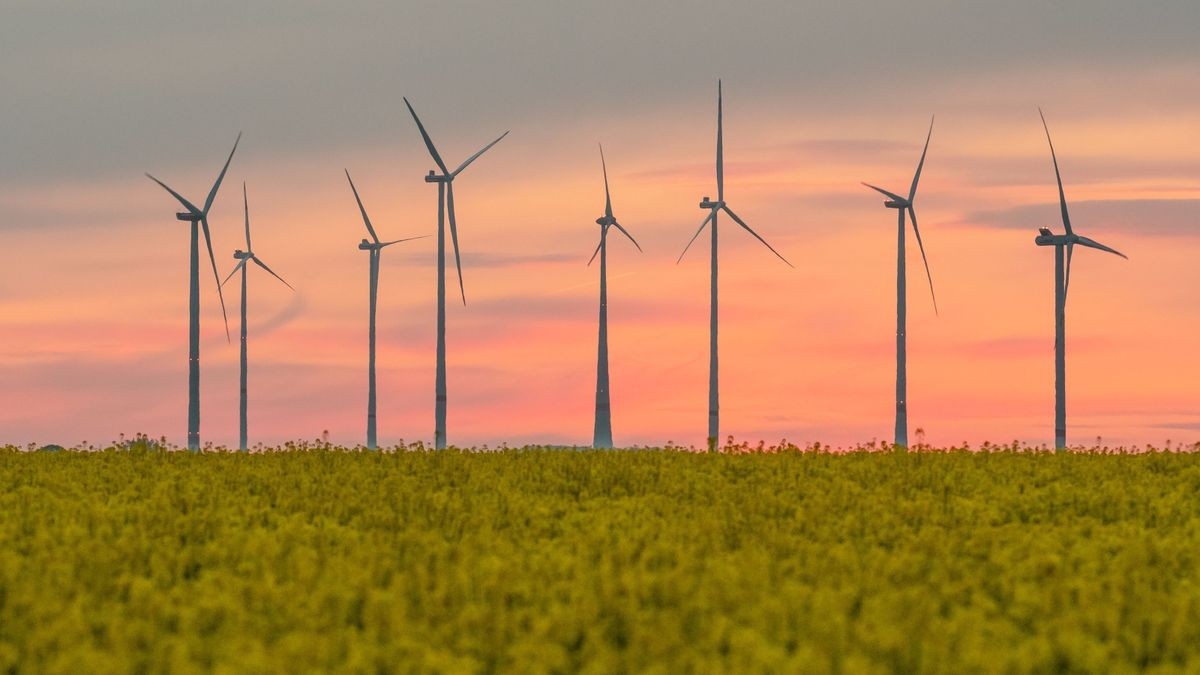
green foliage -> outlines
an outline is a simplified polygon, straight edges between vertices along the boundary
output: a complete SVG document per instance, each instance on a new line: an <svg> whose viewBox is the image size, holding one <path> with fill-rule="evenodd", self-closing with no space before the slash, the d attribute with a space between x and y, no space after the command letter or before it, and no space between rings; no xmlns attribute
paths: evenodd
<svg viewBox="0 0 1200 675"><path fill-rule="evenodd" d="M796 452L708 455L671 451L344 452L323 449L254 454L164 452L154 443L118 451L37 453L0 451L0 673L211 672L845 672L1200 672L1200 468L1196 455L1010 452Z"/></svg>

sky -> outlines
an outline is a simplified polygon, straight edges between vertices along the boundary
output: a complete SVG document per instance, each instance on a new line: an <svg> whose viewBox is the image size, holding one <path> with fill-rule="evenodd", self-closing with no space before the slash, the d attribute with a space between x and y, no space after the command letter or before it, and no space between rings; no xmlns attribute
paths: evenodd
<svg viewBox="0 0 1200 675"><path fill-rule="evenodd" d="M619 445L703 445L707 419L708 241L703 237L675 264L704 214L697 202L713 193L717 79L724 80L726 201L796 267L790 269L743 231L720 225L721 432L738 440L843 445L890 439L894 412L896 217L860 180L906 192L932 115L936 120L916 205L941 312L934 313L910 229L908 257L909 426L929 444L1053 443L1053 253L1032 242L1040 225L1061 231L1053 169L1037 109L1042 106L1054 137L1075 229L1130 256L1077 250L1067 311L1069 441L1077 445L1200 442L1200 263L1200 53L1194 48L1200 8L1195 2L709 2L354 2L75 3L14 0L0 10L0 441L15 443L101 443L138 432L186 441L188 225L174 220L175 201L143 175L147 170L201 203L239 131L245 134L209 218L222 277L233 268L232 249L243 248L241 186L247 184L255 252L298 290L292 292L265 274L250 275L250 437L266 444L321 436L352 445L365 437L368 259L356 244L366 234L342 170L348 168L383 239L436 234L436 188L421 179L433 165L401 99L408 96L451 166L506 130L512 133L455 181L466 303L448 304L449 440L453 445L590 444L595 387L598 268L585 264L597 242L604 195L597 143L604 143L616 214L645 250L613 238L609 251L609 321L614 439ZM437 241L432 237L390 247L382 255L379 321L379 442L432 440ZM202 275L202 440L227 445L237 442L237 287L225 287L233 342L226 341L214 280Z"/></svg>

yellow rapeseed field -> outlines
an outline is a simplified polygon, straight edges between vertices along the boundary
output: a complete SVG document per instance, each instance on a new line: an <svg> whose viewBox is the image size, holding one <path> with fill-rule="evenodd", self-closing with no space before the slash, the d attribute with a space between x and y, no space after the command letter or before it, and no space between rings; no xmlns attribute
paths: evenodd
<svg viewBox="0 0 1200 675"><path fill-rule="evenodd" d="M587 673L793 672L836 673L1105 672L1200 672L1200 455L1008 452L796 452L707 455L673 451L353 452L317 449L249 454L115 451L38 453L0 451L0 673L306 672Z"/></svg>

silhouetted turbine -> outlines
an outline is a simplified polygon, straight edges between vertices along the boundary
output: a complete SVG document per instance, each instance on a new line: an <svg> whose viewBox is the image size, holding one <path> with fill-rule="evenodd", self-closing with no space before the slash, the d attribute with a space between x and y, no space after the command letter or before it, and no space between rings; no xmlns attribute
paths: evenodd
<svg viewBox="0 0 1200 675"><path fill-rule="evenodd" d="M1039 246L1055 246L1055 313L1056 333L1055 346L1056 350L1055 407L1055 446L1058 451L1066 448L1066 389L1065 354L1065 306L1074 244L1105 251L1129 259L1123 253L1088 238L1075 234L1070 221L1062 182L1053 145L1044 116L1039 107L1039 111L1052 155L1058 189L1062 221L1066 235L1054 235L1049 228L1040 228L1035 243ZM1064 267L1064 246L1066 250L1066 259Z"/></svg>
<svg viewBox="0 0 1200 675"><path fill-rule="evenodd" d="M251 246L250 227L248 212L248 201L245 182L243 185L245 224L246 250L234 249L233 258L239 261L226 279L220 283L223 287L240 269L241 273L240 344L240 388L239 411L239 450L247 451L248 431L247 417L248 407L247 325L247 262L253 262L269 273L290 289L295 290L286 281L272 270L254 254Z"/></svg>
<svg viewBox="0 0 1200 675"><path fill-rule="evenodd" d="M600 241L588 264L595 260L597 253L600 257L600 300L596 399L593 448L613 448L609 383L607 324L607 276L606 272L607 250L606 240L609 227L615 227L631 241L641 251L640 246L632 236L614 217L613 213L606 168L602 146L600 150L605 188L605 214L595 221L600 227Z"/></svg>
<svg viewBox="0 0 1200 675"><path fill-rule="evenodd" d="M240 140L240 132L227 160L207 196L203 209L198 208L170 187L149 173L145 174L173 196L187 211L176 213L177 220L191 223L189 306L189 381L188 404L188 449L197 452L200 446L199 435L200 416L199 383L199 232L202 228L209 255L221 305L227 337L229 339L228 323L211 241L210 230L207 217Z"/></svg>
<svg viewBox="0 0 1200 675"><path fill-rule="evenodd" d="M914 231L926 270L936 315L937 305L932 280L915 213L914 204L918 183L925 159L933 127L932 117L925 145L908 194L907 198L866 183L864 185L889 197L884 207L896 209L898 213L897 297L896 366L896 405L894 443L897 447L908 448L907 424L906 307L906 290L905 217L906 211L911 217Z"/></svg>
<svg viewBox="0 0 1200 675"><path fill-rule="evenodd" d="M437 355L435 391L435 449L446 448L446 412L447 404L445 346L445 245L444 222L448 213L451 234L460 289L464 305L466 304L462 275L454 206L453 181L465 168L507 135L508 130L464 161L451 172L441 157L412 106L405 97L405 102L428 150L441 173L430 170L424 179L428 183L437 183L439 191L438 218L438 274Z"/></svg>
<svg viewBox="0 0 1200 675"><path fill-rule="evenodd" d="M716 159L716 173L718 201L711 201L706 195L698 206L709 212L677 260L677 264L706 226L711 223L710 337L709 394L708 434L707 445L710 452L716 451L719 434L718 355L718 232L717 223L718 212L723 210L738 224L757 239L789 267L794 267L728 207L724 199L723 180L723 121L721 83L719 79L718 86L718 101Z"/></svg>
<svg viewBox="0 0 1200 675"><path fill-rule="evenodd" d="M380 254L382 249L393 244L427 237L427 235L385 242L380 241L373 227L350 175L347 169L345 172L371 240L363 238L357 248L368 251L370 256L369 271L369 359L367 417L367 448L373 450L377 448L376 363L376 317Z"/></svg>

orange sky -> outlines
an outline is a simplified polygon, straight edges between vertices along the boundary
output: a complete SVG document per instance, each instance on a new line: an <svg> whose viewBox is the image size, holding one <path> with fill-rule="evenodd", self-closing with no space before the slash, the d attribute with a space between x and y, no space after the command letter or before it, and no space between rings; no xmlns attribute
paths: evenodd
<svg viewBox="0 0 1200 675"><path fill-rule="evenodd" d="M1200 441L1200 358L1196 351L1200 182L1200 77L1169 65L1112 72L993 71L986 80L951 76L922 82L920 98L873 90L822 101L808 92L749 91L726 79L726 200L797 267L790 270L743 232L721 225L721 432L740 439L844 444L890 438L894 405L895 217L859 180L906 191L931 112L938 116L916 205L942 312L935 317L909 231L909 425L933 444L1053 440L1053 254L1033 244L1038 225L1059 229L1053 171L1035 106L1043 105L1054 136L1076 230L1129 254L1129 261L1084 249L1076 257L1067 312L1069 441L1078 445ZM610 246L610 334L614 439L619 444L703 444L706 418L708 281L707 236L677 266L674 261L702 218L699 197L714 194L715 79L678 100L544 119L504 119L457 129L442 120L438 90L408 92L451 166L505 128L513 133L459 178L456 191L468 305L448 305L449 439L452 444L590 443L595 380L598 268L584 265L595 244L604 195L595 141L605 142L616 215L645 248L643 255L619 237ZM186 418L187 225L175 221L171 198L134 170L92 178L46 178L9 184L0 197L13 225L3 232L5 264L0 277L0 424L5 441L71 444L142 432L183 443ZM335 443L362 442L366 390L367 257L355 248L364 231L341 170L349 167L383 239L435 233L436 188L420 180L431 164L410 121L395 109L388 139L265 153L255 144L270 128L248 129L211 216L222 277L233 267L232 250L241 246L240 182L248 182L256 252L297 289L294 294L264 274L251 274L250 439L271 443L329 433ZM381 276L379 335L380 443L432 438L436 243L431 237L386 249ZM230 445L237 436L237 293L232 284L226 294L234 342L226 343L211 277L202 276L202 440ZM234 138L234 128L185 163L164 143L138 161L193 200L201 200Z"/></svg>

